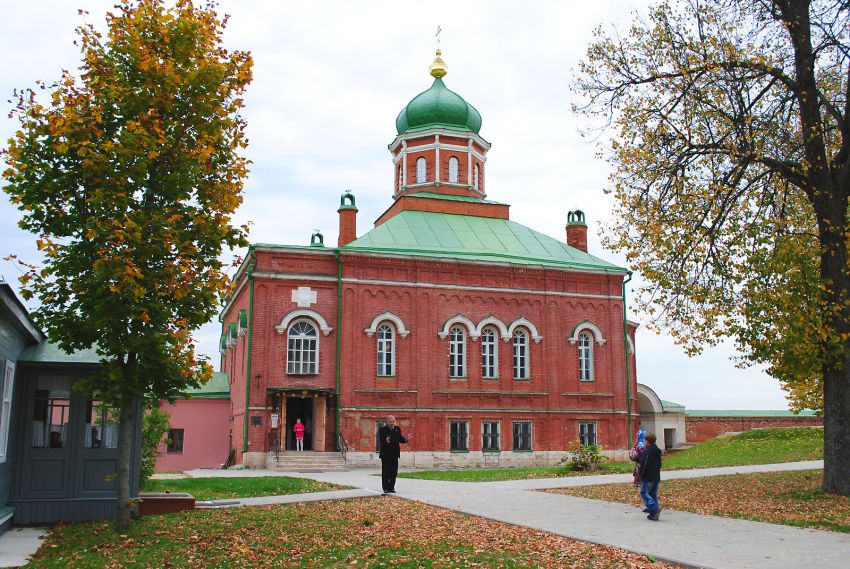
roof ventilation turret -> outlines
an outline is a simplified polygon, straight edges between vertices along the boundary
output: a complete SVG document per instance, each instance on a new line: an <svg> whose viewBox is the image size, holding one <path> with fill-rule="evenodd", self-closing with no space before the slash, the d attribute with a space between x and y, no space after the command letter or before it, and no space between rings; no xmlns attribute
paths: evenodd
<svg viewBox="0 0 850 569"><path fill-rule="evenodd" d="M568 222L566 228L567 244L570 246L585 252L587 252L587 226L585 222L585 214L580 210L568 211Z"/></svg>

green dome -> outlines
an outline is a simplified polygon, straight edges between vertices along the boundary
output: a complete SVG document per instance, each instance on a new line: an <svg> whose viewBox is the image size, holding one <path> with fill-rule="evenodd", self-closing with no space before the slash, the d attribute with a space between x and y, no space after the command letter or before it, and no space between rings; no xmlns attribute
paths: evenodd
<svg viewBox="0 0 850 569"><path fill-rule="evenodd" d="M401 111L396 120L397 134L430 128L444 128L454 130L471 131L478 134L482 124L481 116L477 110L457 94L445 87L441 78L437 77L430 88L413 98L407 106Z"/></svg>

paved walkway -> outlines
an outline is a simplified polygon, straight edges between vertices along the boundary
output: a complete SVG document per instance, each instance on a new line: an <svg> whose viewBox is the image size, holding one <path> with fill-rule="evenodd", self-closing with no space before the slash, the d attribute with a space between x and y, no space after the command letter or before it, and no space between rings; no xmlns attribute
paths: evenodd
<svg viewBox="0 0 850 569"><path fill-rule="evenodd" d="M26 564L29 557L37 551L41 544L41 539L48 532L44 529L40 528L22 528L14 527L3 534L0 538L0 567L18 567Z"/></svg>
<svg viewBox="0 0 850 569"><path fill-rule="evenodd" d="M618 547L690 567L745 569L778 568L801 569L846 567L850 556L850 535L845 534L665 510L657 523L647 521L639 509L629 505L533 491L537 489L631 481L631 474L479 483L470 483L399 479L397 484L398 496L508 523L535 528L578 540ZM689 478L726 474L822 468L822 461L663 472L662 479ZM380 480L371 469L346 472L296 473L292 475L379 491ZM663 481L660 497L663 503Z"/></svg>
<svg viewBox="0 0 850 569"><path fill-rule="evenodd" d="M571 538L625 549L689 567L744 569L812 569L845 567L850 559L850 534L837 533L664 510L660 522L648 522L638 508L627 505L534 491L539 489L632 481L629 474L607 475L478 483L448 482L400 478L397 484L398 496L495 520L534 528ZM373 496L381 494L377 468L343 472L307 473L257 470L243 471L202 470L186 472L188 477L221 477L287 475L352 486L351 490L209 502L206 507L248 506ZM741 473L815 469L823 466L822 460L805 462L662 472L663 480ZM29 549L24 555L34 553L40 542L37 534L25 535L12 530L0 537L0 552L25 541ZM664 486L662 480L660 496L663 504Z"/></svg>

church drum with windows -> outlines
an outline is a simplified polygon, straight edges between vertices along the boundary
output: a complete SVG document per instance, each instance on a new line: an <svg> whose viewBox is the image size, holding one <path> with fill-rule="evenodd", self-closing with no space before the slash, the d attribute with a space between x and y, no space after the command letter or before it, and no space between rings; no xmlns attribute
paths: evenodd
<svg viewBox="0 0 850 569"><path fill-rule="evenodd" d="M490 144L479 135L481 116L475 108L443 84L446 69L439 52L431 68L433 85L410 101L396 119L397 135L389 146L394 172L392 202L367 233L357 238L355 196L345 192L338 210L340 223L338 247L325 246L321 233L314 234L309 245L253 244L237 274L234 292L221 314L222 371L230 377L232 438L237 463L263 467L271 456L296 449L292 428L297 418L305 424L305 451L334 452L344 442L350 464L376 462L376 431L388 414L395 415L403 431L415 433L401 460L419 467L485 464L552 464L560 460L570 441L602 445L606 451L624 451L637 424L634 334L636 325L624 319L624 283L629 271L587 253L587 227L582 211L568 212L565 243L509 220L509 205L486 199L485 164Z"/></svg>

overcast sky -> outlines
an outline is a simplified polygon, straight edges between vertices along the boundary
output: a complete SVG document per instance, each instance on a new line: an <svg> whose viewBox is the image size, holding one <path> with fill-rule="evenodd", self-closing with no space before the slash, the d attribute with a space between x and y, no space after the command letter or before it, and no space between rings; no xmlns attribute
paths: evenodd
<svg viewBox="0 0 850 569"><path fill-rule="evenodd" d="M255 60L253 83L249 86L245 110L250 141L248 156L253 162L237 221L253 221L252 242L305 245L314 229L322 230L327 244L336 244L339 195L349 188L357 196L358 234L363 235L392 200L393 170L387 146L395 137L394 119L411 98L431 85L428 68L434 56L436 26L442 26L441 47L449 72L444 83L477 108L484 119L480 134L492 144L487 163L488 199L510 203L512 220L563 240L567 210L581 208L588 218L590 253L623 266L626 260L601 248L598 227L611 216L611 200L603 193L610 167L596 156L596 147L579 133L585 124L571 113L570 77L598 25L625 27L633 12L642 10L644 1L602 0L557 0L521 3L513 1L352 2L222 1L219 11L232 15L225 37L228 48L250 50ZM83 21L76 10L89 10L88 21L100 27L113 2L88 0L0 1L0 96L0 137L4 142L17 126L7 116L12 89L59 78L62 68L76 69L80 60L73 29ZM730 346L708 350L701 356L689 359L669 338L641 328L636 336L638 381L652 387L662 399L683 404L692 409L785 409L787 404L778 383L758 370L738 370L730 360L736 353ZM20 213L0 193L0 258L14 252L24 259L37 260L32 236L15 227ZM201 350L217 365L218 323L208 325L196 335ZM0 273L17 290L17 268L2 260ZM630 319L642 322L642 315L631 312Z"/></svg>

